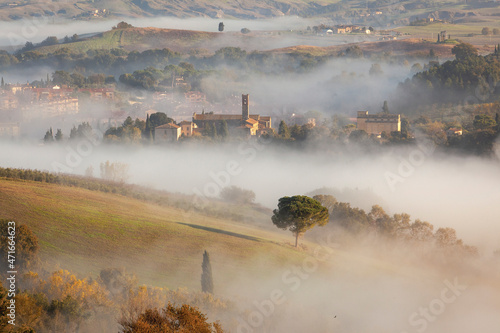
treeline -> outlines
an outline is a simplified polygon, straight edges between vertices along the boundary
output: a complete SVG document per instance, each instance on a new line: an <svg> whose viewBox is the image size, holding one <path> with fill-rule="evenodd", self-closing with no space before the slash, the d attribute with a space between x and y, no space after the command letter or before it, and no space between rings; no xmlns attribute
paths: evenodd
<svg viewBox="0 0 500 333"><path fill-rule="evenodd" d="M14 55L4 51L0 51L0 70L14 70L24 68L45 66L72 73L104 74L106 76L112 75L118 77L123 74L146 69L150 67L157 69L164 69L169 65L179 66L183 62L190 64L200 71L213 70L222 65L243 70L249 70L253 72L274 74L294 72L304 72L324 63L329 59L341 57L352 58L363 58L365 54L358 45L349 46L335 53L327 55L317 55L296 51L285 53L277 53L253 51L248 52L238 47L224 47L211 54L192 52L188 54L179 53L166 48L160 49L150 49L142 52L134 51L127 51L121 48L103 49L91 49L85 52L63 46L52 52L47 53L39 51L33 43L27 42L26 46ZM389 61L403 63L405 59L395 56L389 56L387 52L381 59ZM57 40L49 39L45 43L49 45L58 44ZM373 58L378 56L369 55ZM415 58L411 56L407 59ZM79 38L75 36L71 38Z"/></svg>
<svg viewBox="0 0 500 333"><path fill-rule="evenodd" d="M468 154L485 155L490 155L494 153L494 144L499 136L500 132L500 106L499 102L491 103L481 104L474 108L473 115L469 118L461 122L456 120L444 121L439 120L431 121L427 116L421 116L413 122L414 131L426 135L428 139L432 140L436 146L445 149Z"/></svg>
<svg viewBox="0 0 500 333"><path fill-rule="evenodd" d="M44 171L26 169L6 168L0 168L0 178L31 181L56 184L66 186L82 188L94 191L117 194L152 203L163 206L172 207L184 210L186 212L193 212L217 218L229 219L234 221L245 222L251 222L254 220L244 215L237 207L229 207L225 204L221 203L216 200L212 200L206 199L208 204L199 204L200 201L193 195L173 194L163 191L146 188L136 185L131 185L120 182L113 181L109 178L100 179L89 176L85 177L60 173L56 174ZM107 163L101 163L101 169L106 168Z"/></svg>
<svg viewBox="0 0 500 333"><path fill-rule="evenodd" d="M145 121L137 118L134 122L129 115L121 126L109 128L104 134L104 140L108 142L123 142L127 143L152 142L154 139L154 129L159 126L173 122L175 121L162 112L158 112L148 115Z"/></svg>
<svg viewBox="0 0 500 333"><path fill-rule="evenodd" d="M398 88L398 100L404 101L405 109L414 109L419 106L437 103L442 104L448 103L459 104L487 102L498 100L500 91L498 84L500 80L500 51L496 48L495 53L484 56L478 55L478 50L473 46L467 43L460 43L451 50L457 59L440 64L436 62L431 62L427 70L417 73L411 78L400 84Z"/></svg>
<svg viewBox="0 0 500 333"><path fill-rule="evenodd" d="M442 250L449 254L453 253L462 256L478 256L478 251L476 247L464 244L462 240L457 238L456 231L451 228L439 228L434 232L434 227L431 223L417 219L411 221L410 215L405 213L395 214L391 216L384 211L379 205L374 205L368 213L359 208L353 207L348 203L344 202L338 202L335 197L328 195L317 195L313 197L329 210L330 217L330 221L326 226L331 226L340 227L348 233L356 237L363 234L369 234L374 233L379 236L389 239L401 242L408 245L427 245L434 248Z"/></svg>
<svg viewBox="0 0 500 333"><path fill-rule="evenodd" d="M0 51L0 69L4 70L31 67L47 66L60 70L69 70L73 71L76 68L86 73L103 73L109 75L126 72L132 68L141 69L151 66L154 67L163 67L169 64L176 64L180 62L181 54L167 49L152 49L141 52L135 51L128 52L122 49L117 48L109 50L105 49L92 49L85 52L76 51L66 47L63 47L51 53L44 53L40 52L35 49L12 55L4 51Z"/></svg>

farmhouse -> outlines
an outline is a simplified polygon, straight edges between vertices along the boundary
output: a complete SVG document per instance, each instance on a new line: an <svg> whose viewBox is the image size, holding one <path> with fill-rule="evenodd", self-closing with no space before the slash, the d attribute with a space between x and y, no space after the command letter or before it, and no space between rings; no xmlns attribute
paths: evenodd
<svg viewBox="0 0 500 333"><path fill-rule="evenodd" d="M195 123L188 121L181 121L179 124L181 128L181 135L188 136L189 136L193 135L193 133L198 127Z"/></svg>
<svg viewBox="0 0 500 333"><path fill-rule="evenodd" d="M178 140L181 135L181 127L177 125L172 123L168 123L157 127L155 127L154 136L154 140L158 142L173 142L178 141Z"/></svg>
<svg viewBox="0 0 500 333"><path fill-rule="evenodd" d="M381 114L369 115L367 111L357 111L357 130L363 130L369 134L379 135L383 132L389 133L394 132L401 132L401 119L399 114Z"/></svg>

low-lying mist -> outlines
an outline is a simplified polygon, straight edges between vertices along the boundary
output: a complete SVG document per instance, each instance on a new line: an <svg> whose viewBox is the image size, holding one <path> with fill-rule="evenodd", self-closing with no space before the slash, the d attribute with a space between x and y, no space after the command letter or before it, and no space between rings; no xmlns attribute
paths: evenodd
<svg viewBox="0 0 500 333"><path fill-rule="evenodd" d="M256 192L256 201L270 208L275 208L280 197L307 193L320 188L348 189L373 192L372 198L382 197L383 202L364 202L361 208L369 210L371 205L380 204L390 214L405 212L416 218L430 222L437 227L450 227L456 229L459 237L469 244L477 246L487 254L498 248L500 227L497 222L500 214L498 187L500 183L499 164L497 158L487 158L446 155L428 150L424 146L394 149L388 149L384 152L324 152L293 151L269 143L247 142L217 146L196 146L188 145L139 147L101 144L85 140L75 143L40 145L3 142L0 147L3 154L1 167L25 168L83 174L89 166L93 167L95 177L99 177L100 163L107 161L129 164L129 182L167 191L199 195L203 197L217 197L223 187L234 185Z"/></svg>
<svg viewBox="0 0 500 333"><path fill-rule="evenodd" d="M139 18L105 19L90 22L44 17L35 17L18 21L0 22L0 28L4 32L0 37L0 48L12 51L23 46L27 42L38 43L50 36L55 36L60 39L76 34L82 37L90 37L101 32L107 31L121 21L125 21L135 27L146 27L213 32L218 32L219 21L224 23L224 33L230 33L227 37L222 33L220 37L228 42L236 40L231 33L238 33L244 28L255 32L282 31L279 36L261 36L259 41L252 42L248 45L242 44L245 49L253 49L264 50L299 45L325 46L349 42L371 40L375 37L365 36L336 36L336 38L308 38L295 34L296 31L302 31L319 24L332 23L327 19L311 19L294 16L285 16L280 18L253 20L222 19L202 18L182 19L171 17ZM245 40L252 41L251 36Z"/></svg>

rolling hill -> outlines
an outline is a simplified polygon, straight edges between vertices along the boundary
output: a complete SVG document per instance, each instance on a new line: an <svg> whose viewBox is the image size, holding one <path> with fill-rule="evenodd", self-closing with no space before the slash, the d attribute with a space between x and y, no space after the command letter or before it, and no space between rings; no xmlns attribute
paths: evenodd
<svg viewBox="0 0 500 333"><path fill-rule="evenodd" d="M74 51L81 52L85 52L91 49L105 49L122 48L131 51L143 51L147 49L156 48L160 49L164 48L168 48L173 51L181 52L185 52L192 49L208 47L212 44L214 48L219 45L218 41L222 35L215 33L198 31L170 29L148 28L130 28L126 29L115 29L101 33L89 38L70 43L39 47L37 51L44 53L50 53L62 48L67 48Z"/></svg>
<svg viewBox="0 0 500 333"><path fill-rule="evenodd" d="M499 12L498 5L494 0L470 0L466 2L460 0L436 1L408 0L399 1L327 0L308 1L304 0L280 0L262 1L252 0L243 2L232 0L220 0L216 1L198 0L167 1L163 0L95 0L55 2L47 3L41 0L24 0L15 2L4 0L0 0L0 19L5 20L14 20L45 16L56 18L66 18L88 20L105 17L148 17L157 16L225 18L256 19L291 15L306 17L329 17L342 21L356 23L363 21L375 23L394 24L398 22L405 22L416 17L432 17L436 19L461 19L473 17L477 15L490 15ZM362 15L376 11L383 12L379 18Z"/></svg>
<svg viewBox="0 0 500 333"><path fill-rule="evenodd" d="M214 269L214 278L221 282L241 275L252 276L257 262L265 258L266 264L277 267L297 262L304 257L304 253L279 244L292 239L289 233L268 232L246 224L189 213L179 209L161 206L118 195L59 185L26 181L0 179L0 218L13 219L16 223L28 225L39 238L41 259L48 272L58 267L70 270L82 275L97 275L101 269L108 267L124 267L138 276L140 282L169 288L184 287L198 289L201 270L201 255L205 249L210 252Z"/></svg>

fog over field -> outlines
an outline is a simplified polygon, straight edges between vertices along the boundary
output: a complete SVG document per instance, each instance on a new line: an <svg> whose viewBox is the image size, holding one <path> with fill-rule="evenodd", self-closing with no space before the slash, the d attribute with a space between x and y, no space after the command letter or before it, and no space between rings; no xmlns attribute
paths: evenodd
<svg viewBox="0 0 500 333"><path fill-rule="evenodd" d="M68 35L77 34L82 37L89 37L101 32L111 30L111 27L124 20L136 27L152 27L166 29L192 30L196 31L217 32L219 23L224 22L224 32L231 33L240 32L243 27L255 32L281 31L279 38L270 34L261 35L254 45L244 45L243 48L250 50L265 50L300 45L326 46L347 43L359 42L376 39L375 37L361 35L353 36L336 36L336 38L328 37L302 36L295 34L296 31L324 23L333 23L329 19L309 19L290 16L272 19L248 20L200 18L192 19L182 19L170 17L140 18L125 18L121 20L115 19L96 21L91 23L79 21L56 19L44 17L6 22L0 22L0 28L3 32L0 36L0 48L12 51L17 47L23 46L26 42L39 43L49 36L55 36L61 39ZM236 42L235 37L230 34L226 38L228 46L231 41Z"/></svg>
<svg viewBox="0 0 500 333"><path fill-rule="evenodd" d="M397 252L387 252L383 244L361 244L351 249L331 242L332 230L315 230L303 239L315 240L324 246L320 248L321 260L311 257L304 259L303 266L281 270L267 266L265 258L256 258L247 268L255 273L250 276L227 280L231 262L219 257L215 259L214 266L219 295L235 299L238 306L260 313L265 323L271 325L274 332L296 331L339 332L369 331L374 332L416 332L426 326L426 332L469 332L480 325L482 332L494 332L500 324L498 316L500 293L498 286L498 267L489 265L492 251L498 248L500 231L498 220L500 213L498 187L500 183L498 159L464 158L434 154L422 147L423 155L410 149L395 150L380 155L370 154L299 153L274 148L269 144L245 143L210 149L196 148L93 146L89 144L41 146L1 143L2 167L33 168L54 171L54 167L80 174L90 165L99 171L99 164L105 160L126 163L130 166L130 182L153 188L190 194L217 195L214 191L228 185L235 185L256 192L256 202L275 209L278 198L287 195L305 194L322 187L360 191L358 202L363 202L363 195L374 193L360 208L369 209L371 204L381 204L389 214L404 212L440 227L452 227L466 243L478 246L482 257L473 265L475 273L452 266L432 267L411 248L401 246ZM239 332L259 332L250 325L261 321L250 312L248 317L239 317ZM387 172L400 176L402 181L393 184L387 181ZM421 312L422 308L432 308L429 321ZM277 290L281 291L279 301L269 305ZM375 197L382 198L382 202L369 202ZM145 257L143 263L155 264ZM150 249L144 248L144 256Z"/></svg>
<svg viewBox="0 0 500 333"><path fill-rule="evenodd" d="M256 201L274 209L279 198L286 195L304 194L323 187L368 190L382 198L383 202L367 202L362 208L368 211L373 204L380 204L391 214L405 212L416 218L428 221L438 227L451 227L456 229L460 238L488 252L493 251L500 241L498 220L500 209L498 205L500 179L498 159L485 159L477 157L447 156L433 153L424 148L399 149L380 154L368 153L318 153L298 152L278 149L270 144L252 143L207 148L187 147L172 148L164 147L126 147L101 145L93 146L87 140L79 144L70 144L43 146L2 143L1 148L3 155L1 162L3 167L29 168L52 171L62 171L83 174L87 167L92 166L97 177L100 163L106 161L127 163L130 167L129 182L172 192L191 194L201 194L208 197L218 196L218 192L223 186L235 185L256 192ZM228 172L227 165L230 161L231 165Z"/></svg>

